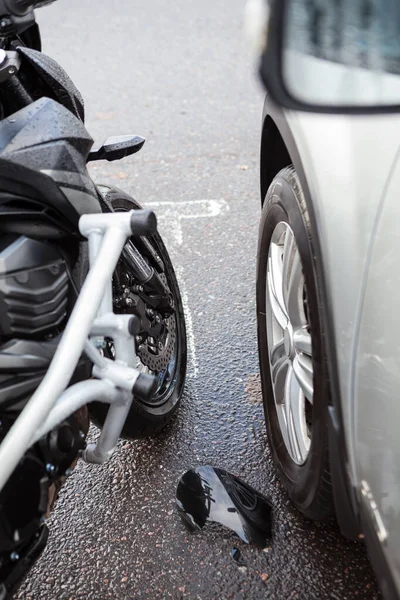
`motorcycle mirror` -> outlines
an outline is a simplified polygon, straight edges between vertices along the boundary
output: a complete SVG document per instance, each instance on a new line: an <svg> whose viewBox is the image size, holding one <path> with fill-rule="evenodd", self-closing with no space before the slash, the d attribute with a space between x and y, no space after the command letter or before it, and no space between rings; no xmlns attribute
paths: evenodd
<svg viewBox="0 0 400 600"><path fill-rule="evenodd" d="M107 138L105 142L100 146L94 147L89 153L87 161L105 160L110 161L118 160L135 153L141 149L145 142L145 138L137 135L134 136L130 135L126 135L122 136L114 136Z"/></svg>

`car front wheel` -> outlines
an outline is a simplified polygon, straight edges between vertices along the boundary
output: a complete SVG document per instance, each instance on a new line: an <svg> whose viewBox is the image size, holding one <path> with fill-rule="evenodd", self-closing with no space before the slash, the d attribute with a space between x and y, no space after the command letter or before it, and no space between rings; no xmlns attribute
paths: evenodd
<svg viewBox="0 0 400 600"><path fill-rule="evenodd" d="M308 213L298 177L292 166L279 172L270 186L264 203L260 226L257 269L257 316L260 365L264 407L268 436L273 459L292 502L308 517L319 521L332 512L332 496L328 457L328 439L327 422L328 390L323 330L311 232Z"/></svg>

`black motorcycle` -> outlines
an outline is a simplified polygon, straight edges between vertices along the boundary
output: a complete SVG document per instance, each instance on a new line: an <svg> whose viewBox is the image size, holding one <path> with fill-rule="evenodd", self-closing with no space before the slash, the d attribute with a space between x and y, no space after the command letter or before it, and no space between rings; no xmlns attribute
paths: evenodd
<svg viewBox="0 0 400 600"><path fill-rule="evenodd" d="M114 161L139 151L145 139L129 135L110 139L96 148L84 125L84 106L82 97L64 70L53 60L41 53L40 36L32 8L49 3L24 0L0 0L0 600L4 600L15 590L45 546L48 534L45 522L60 487L80 456L88 462L102 463L110 457L120 436L135 438L151 435L164 426L175 412L182 394L186 370L187 349L183 308L177 280L167 251L157 231L155 215L119 189L93 184L87 169L87 162L104 159ZM91 418L102 429L96 444L85 444Z"/></svg>

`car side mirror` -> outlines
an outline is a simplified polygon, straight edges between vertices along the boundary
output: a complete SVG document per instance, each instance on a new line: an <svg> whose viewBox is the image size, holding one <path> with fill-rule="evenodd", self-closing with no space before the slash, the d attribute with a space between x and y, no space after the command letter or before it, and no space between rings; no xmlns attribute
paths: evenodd
<svg viewBox="0 0 400 600"><path fill-rule="evenodd" d="M261 77L269 94L278 105L290 109L316 112L349 114L354 113L375 113L400 112L400 3L388 0L295 0L271 0L266 42L260 65Z"/></svg>

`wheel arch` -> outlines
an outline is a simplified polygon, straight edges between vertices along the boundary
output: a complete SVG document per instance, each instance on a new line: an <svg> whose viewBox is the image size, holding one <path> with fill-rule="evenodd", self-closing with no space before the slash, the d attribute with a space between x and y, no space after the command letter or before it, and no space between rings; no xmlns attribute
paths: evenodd
<svg viewBox="0 0 400 600"><path fill-rule="evenodd" d="M260 152L260 182L261 202L263 203L269 186L277 173L283 168L293 164L301 183L310 215L313 220L315 214L307 176L298 146L290 124L287 118L287 111L283 110L272 102L267 95L264 104L262 122L262 130Z"/></svg>
<svg viewBox="0 0 400 600"><path fill-rule="evenodd" d="M260 153L260 181L261 203L263 204L267 191L272 181L278 172L285 167L293 163L284 140L276 124L271 115L266 114L263 122Z"/></svg>

